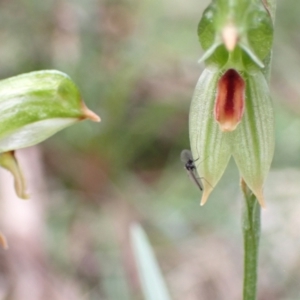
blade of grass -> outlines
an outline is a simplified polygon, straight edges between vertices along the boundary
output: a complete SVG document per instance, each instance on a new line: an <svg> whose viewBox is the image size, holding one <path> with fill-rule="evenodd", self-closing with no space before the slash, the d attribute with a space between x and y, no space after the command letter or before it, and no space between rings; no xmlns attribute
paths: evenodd
<svg viewBox="0 0 300 300"><path fill-rule="evenodd" d="M138 224L133 224L130 230L133 250L139 274L144 296L146 300L172 300L169 294L165 283L156 259L151 246L147 237L142 227Z"/></svg>

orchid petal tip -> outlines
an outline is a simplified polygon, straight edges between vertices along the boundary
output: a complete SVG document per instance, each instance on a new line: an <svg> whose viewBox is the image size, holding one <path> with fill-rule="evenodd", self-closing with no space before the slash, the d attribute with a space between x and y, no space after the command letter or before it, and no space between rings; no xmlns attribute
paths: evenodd
<svg viewBox="0 0 300 300"><path fill-rule="evenodd" d="M207 201L210 194L212 190L212 189L210 186L209 188L205 188L203 192L202 198L201 199L200 206L203 206Z"/></svg>
<svg viewBox="0 0 300 300"><path fill-rule="evenodd" d="M96 122L100 122L101 120L99 116L95 113L89 109L84 105L83 105L82 109L83 115L85 119L90 119L92 121Z"/></svg>

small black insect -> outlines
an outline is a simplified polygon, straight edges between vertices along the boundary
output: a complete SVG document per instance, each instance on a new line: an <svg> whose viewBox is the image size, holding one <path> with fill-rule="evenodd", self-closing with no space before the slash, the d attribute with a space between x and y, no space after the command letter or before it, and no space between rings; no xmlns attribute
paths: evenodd
<svg viewBox="0 0 300 300"><path fill-rule="evenodd" d="M198 187L202 192L203 190L203 185L201 180L197 173L196 167L194 163L197 160L194 160L192 154L190 150L185 149L185 150L182 151L180 157L181 157L181 161L185 164L185 168L188 174L191 179Z"/></svg>

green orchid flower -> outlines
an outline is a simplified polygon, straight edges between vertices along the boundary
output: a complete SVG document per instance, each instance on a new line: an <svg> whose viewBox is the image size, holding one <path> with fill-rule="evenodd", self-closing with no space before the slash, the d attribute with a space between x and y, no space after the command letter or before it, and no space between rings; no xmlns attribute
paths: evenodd
<svg viewBox="0 0 300 300"><path fill-rule="evenodd" d="M213 189L223 174L232 155L239 169L241 176L257 198L261 206L265 206L263 194L263 184L268 173L274 153L274 121L273 110L267 80L267 73L264 69L265 62L270 59L273 36L273 26L271 16L262 1L254 0L215 0L204 12L198 28L199 40L205 52L201 60L205 62L206 67L197 84L191 105L189 125L191 148L194 157L199 158L195 163L199 175L204 177L203 183L204 189L201 205L205 203Z"/></svg>

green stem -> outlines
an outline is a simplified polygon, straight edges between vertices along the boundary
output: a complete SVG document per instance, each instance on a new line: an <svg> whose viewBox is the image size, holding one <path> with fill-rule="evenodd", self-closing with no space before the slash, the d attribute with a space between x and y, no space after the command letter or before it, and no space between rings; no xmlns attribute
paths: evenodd
<svg viewBox="0 0 300 300"><path fill-rule="evenodd" d="M244 196L243 226L244 248L244 271L243 294L243 300L256 300L257 282L257 271L259 250L260 228L260 206L256 198L246 184L242 178L241 185ZM264 0L269 10L274 23L275 22L276 0ZM265 60L265 69L264 73L267 79L269 79L270 71L271 55Z"/></svg>
<svg viewBox="0 0 300 300"><path fill-rule="evenodd" d="M243 180L242 181L242 191L243 189L245 204L244 202L243 221L244 251L244 279L243 300L255 300L256 298L257 269L258 263L258 255L260 232L260 206L256 198L252 193Z"/></svg>

